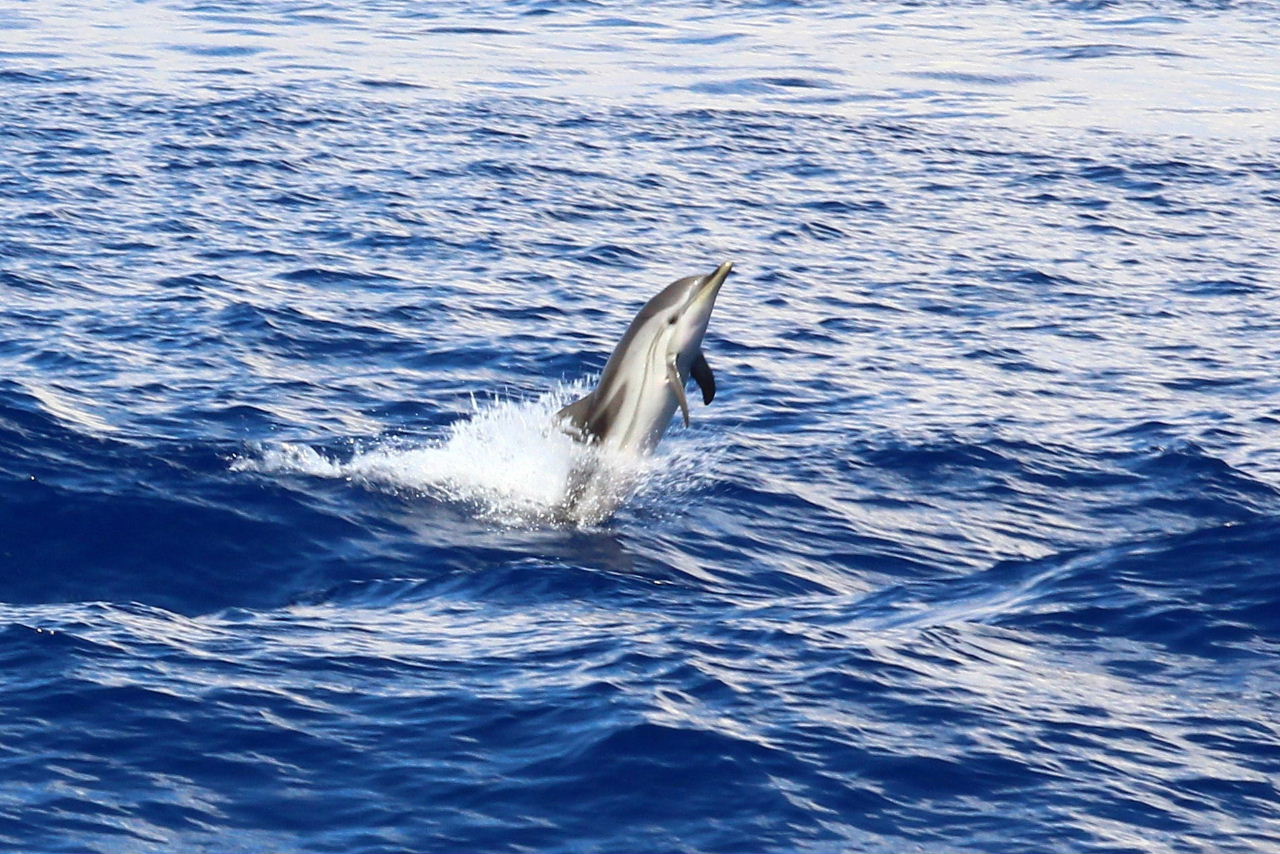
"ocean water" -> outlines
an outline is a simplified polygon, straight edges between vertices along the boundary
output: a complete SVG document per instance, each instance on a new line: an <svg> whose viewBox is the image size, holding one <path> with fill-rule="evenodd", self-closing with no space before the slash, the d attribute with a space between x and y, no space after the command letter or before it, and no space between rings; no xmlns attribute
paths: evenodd
<svg viewBox="0 0 1280 854"><path fill-rule="evenodd" d="M342 3L313 0L30 1L0 7L0 850L19 852L1060 852L1277 851L1280 836L1280 6L1267 2L894 2L504 0ZM637 308L669 281L734 261L704 346L720 392L633 474L634 493L610 519L574 527L550 515L579 449L546 426L555 409L589 386Z"/></svg>

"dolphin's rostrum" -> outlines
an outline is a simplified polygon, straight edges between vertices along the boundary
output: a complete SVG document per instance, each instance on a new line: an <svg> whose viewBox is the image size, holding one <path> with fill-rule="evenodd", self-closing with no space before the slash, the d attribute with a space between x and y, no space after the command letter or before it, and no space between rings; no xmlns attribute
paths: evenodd
<svg viewBox="0 0 1280 854"><path fill-rule="evenodd" d="M557 415L577 438L613 451L642 455L652 450L663 436L678 407L689 425L689 407L684 388L690 378L697 382L706 405L710 403L716 392L714 376L700 348L717 295L733 265L727 261L708 275L683 278L668 286L646 303L610 356L595 390L564 408Z"/></svg>

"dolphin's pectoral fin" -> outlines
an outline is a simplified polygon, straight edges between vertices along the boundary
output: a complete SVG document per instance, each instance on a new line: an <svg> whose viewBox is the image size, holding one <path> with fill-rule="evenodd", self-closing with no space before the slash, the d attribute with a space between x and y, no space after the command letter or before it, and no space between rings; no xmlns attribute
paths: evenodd
<svg viewBox="0 0 1280 854"><path fill-rule="evenodd" d="M675 395L683 416L684 423L687 428L690 424L690 420L688 403L684 388L684 382L681 380L675 359L671 358L667 364L667 382Z"/></svg>
<svg viewBox="0 0 1280 854"><path fill-rule="evenodd" d="M691 366L691 375L701 389L703 395L704 405L711 403L716 393L716 387L713 373L703 353L699 351Z"/></svg>
<svg viewBox="0 0 1280 854"><path fill-rule="evenodd" d="M562 422L568 433L582 439L590 438L590 432L588 428L588 420L593 399L593 394L589 394L563 408L556 414L556 419Z"/></svg>

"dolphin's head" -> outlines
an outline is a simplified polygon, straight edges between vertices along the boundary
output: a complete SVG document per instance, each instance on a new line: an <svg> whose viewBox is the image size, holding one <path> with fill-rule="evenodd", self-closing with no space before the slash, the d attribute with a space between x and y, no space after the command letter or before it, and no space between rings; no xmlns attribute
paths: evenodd
<svg viewBox="0 0 1280 854"><path fill-rule="evenodd" d="M677 280L651 299L641 311L635 322L653 328L666 338L666 350L668 357L681 356L692 358L698 352L720 289L732 268L732 263L726 261L710 274Z"/></svg>

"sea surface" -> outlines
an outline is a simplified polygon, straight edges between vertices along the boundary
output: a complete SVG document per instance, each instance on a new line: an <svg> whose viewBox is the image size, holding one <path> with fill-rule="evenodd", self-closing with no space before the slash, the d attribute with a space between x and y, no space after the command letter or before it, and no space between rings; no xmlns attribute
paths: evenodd
<svg viewBox="0 0 1280 854"><path fill-rule="evenodd" d="M1280 5L1269 2L506 0L335 3L325 0L32 0L0 6L0 850L15 852L1276 852L1280 838ZM611 519L575 527L554 520L575 446L550 426L554 411L590 386L639 305L676 277L703 274L734 261L704 344L720 393L671 430Z"/></svg>

